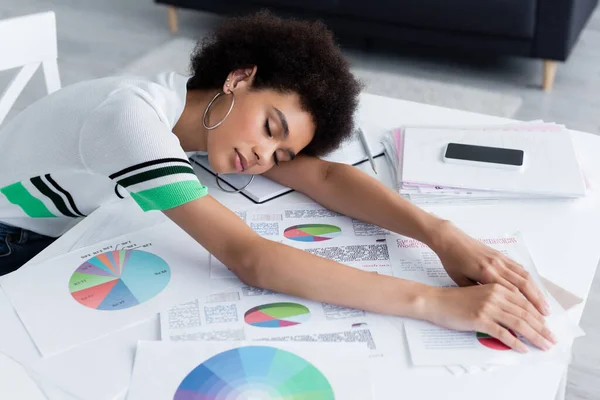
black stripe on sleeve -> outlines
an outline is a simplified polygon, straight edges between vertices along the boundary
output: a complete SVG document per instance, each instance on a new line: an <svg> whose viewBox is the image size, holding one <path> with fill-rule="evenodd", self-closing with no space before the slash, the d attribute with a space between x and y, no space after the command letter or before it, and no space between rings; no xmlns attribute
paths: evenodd
<svg viewBox="0 0 600 400"><path fill-rule="evenodd" d="M184 159L176 158L162 158L141 163L128 167L113 174L109 176L110 179L114 179L118 177L133 171L146 167L158 164L173 162L179 162L184 163L191 166L191 164L188 160Z"/></svg>
<svg viewBox="0 0 600 400"><path fill-rule="evenodd" d="M78 218L78 216L70 212L63 200L58 194L54 192L42 181L41 177L38 176L30 179L33 185L43 194L51 200L59 211L66 216L76 218Z"/></svg>
<svg viewBox="0 0 600 400"><path fill-rule="evenodd" d="M124 195L123 197L119 192L119 186L120 185L116 184L114 189L115 193L120 199L124 199Z"/></svg>
<svg viewBox="0 0 600 400"><path fill-rule="evenodd" d="M194 171L191 167L183 166L167 166L150 170L137 174L131 176L118 181L117 184L122 186L126 188L133 185L153 179L175 174L184 173L195 175Z"/></svg>
<svg viewBox="0 0 600 400"><path fill-rule="evenodd" d="M86 215L80 212L75 204L74 200L68 191L67 191L60 186L50 175L51 174L46 174L45 177L52 186L57 190L64 194L70 204L73 211L80 216L85 217Z"/></svg>

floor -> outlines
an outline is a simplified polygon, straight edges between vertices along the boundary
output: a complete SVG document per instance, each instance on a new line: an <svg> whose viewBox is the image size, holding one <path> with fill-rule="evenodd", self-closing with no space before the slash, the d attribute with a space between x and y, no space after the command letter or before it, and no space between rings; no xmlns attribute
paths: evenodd
<svg viewBox="0 0 600 400"><path fill-rule="evenodd" d="M517 58L461 58L450 55L431 55L424 51L411 51L385 55L357 50L348 50L347 54L354 64L417 77L423 77L518 95L523 98L523 104L515 117L524 120L542 119L566 124L570 128L600 134L600 36L600 10L598 8L584 31L568 62L559 66L554 89L550 94L540 90L542 65L539 61ZM109 75L158 46L174 38L168 31L165 7L153 4L150 0L0 0L0 19L53 9L57 15L59 51L59 67L63 85ZM600 295L600 278L596 277L583 317L582 326L588 335L575 343L573 362L570 368L567 395L568 400L600 399ZM198 12L182 10L179 14L180 36L200 37L218 23L219 17ZM13 112L17 112L39 97L43 96L41 74L37 74L32 85L28 87L16 104ZM0 86L8 79L6 73L0 73Z"/></svg>

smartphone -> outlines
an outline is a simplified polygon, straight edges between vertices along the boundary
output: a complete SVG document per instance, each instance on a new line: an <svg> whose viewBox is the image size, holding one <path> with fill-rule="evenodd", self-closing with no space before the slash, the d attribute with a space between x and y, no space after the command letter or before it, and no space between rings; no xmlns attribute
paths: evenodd
<svg viewBox="0 0 600 400"><path fill-rule="evenodd" d="M457 143L448 143L443 157L445 162L456 164L463 164L477 166L485 166L494 168L515 169L521 169L524 164L525 155L524 150L473 145Z"/></svg>

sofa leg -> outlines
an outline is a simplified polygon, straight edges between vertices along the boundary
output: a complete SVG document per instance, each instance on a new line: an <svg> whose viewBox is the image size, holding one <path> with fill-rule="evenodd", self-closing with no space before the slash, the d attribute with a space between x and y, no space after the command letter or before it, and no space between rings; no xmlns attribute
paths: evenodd
<svg viewBox="0 0 600 400"><path fill-rule="evenodd" d="M557 61L551 60L544 60L543 69L543 89L546 91L551 91L553 86L557 68Z"/></svg>
<svg viewBox="0 0 600 400"><path fill-rule="evenodd" d="M173 6L169 6L167 7L167 11L168 21L171 34L172 33L176 33L178 29L178 23L177 8Z"/></svg>

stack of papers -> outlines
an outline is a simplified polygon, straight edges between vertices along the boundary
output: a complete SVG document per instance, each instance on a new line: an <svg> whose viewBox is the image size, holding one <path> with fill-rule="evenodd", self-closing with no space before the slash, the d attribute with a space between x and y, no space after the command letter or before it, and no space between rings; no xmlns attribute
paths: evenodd
<svg viewBox="0 0 600 400"><path fill-rule="evenodd" d="M569 199L586 196L586 185L571 140L569 131L559 124L533 122L506 125L459 127L400 127L389 132L382 141L398 192L411 201L418 204L467 204L506 201L512 200ZM450 163L443 159L448 143L452 143L521 150L525 153L523 167L499 168L497 164L485 163Z"/></svg>

